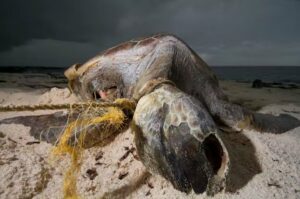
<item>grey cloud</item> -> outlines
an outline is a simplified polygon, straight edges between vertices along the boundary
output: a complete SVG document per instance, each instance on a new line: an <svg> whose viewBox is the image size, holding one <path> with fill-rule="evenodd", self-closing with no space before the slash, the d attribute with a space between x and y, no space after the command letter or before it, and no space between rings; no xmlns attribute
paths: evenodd
<svg viewBox="0 0 300 199"><path fill-rule="evenodd" d="M243 65L248 66L257 65L280 66L291 65L295 66L299 66L300 60L299 54L300 50L300 42L284 43L270 43L266 42L264 43L258 42L260 43L245 41L241 45L229 46L221 46L204 49L199 53L205 52L203 58L209 63L213 65L220 65L221 62L223 66L224 65Z"/></svg>
<svg viewBox="0 0 300 199"><path fill-rule="evenodd" d="M8 0L0 6L0 37L1 41L0 50L0 65L19 65L68 65L73 61L82 61L93 54L122 41L133 38L158 32L171 32L181 37L197 51L201 53L212 64L222 65L231 63L242 64L254 56L256 49L262 49L257 46L245 47L245 41L265 46L261 52L265 59L257 57L256 63L272 63L272 53L287 53L291 51L288 43L300 43L300 1L292 0L201 0L154 0L150 1L132 0L113 1L87 0L83 1L73 0L52 1L48 0ZM299 59L295 58L294 54L300 53L298 48L293 48L291 59L286 61L286 65L299 64ZM42 57L46 56L46 58L37 62L31 52L36 52ZM268 44L275 46L282 49L275 52L266 46ZM55 53L63 49L68 56L60 56ZM227 50L211 50L222 46ZM231 52L233 56L229 56L227 52ZM242 49L247 48L248 52Z"/></svg>
<svg viewBox="0 0 300 199"><path fill-rule="evenodd" d="M28 63L25 65L46 66L69 66L76 63L81 63L98 53L99 53L99 47L95 45L87 43L82 43L67 41L61 41L49 39L36 39L32 40L25 45L20 46L12 48L10 51L7 51L0 54L0 59L3 66L12 65L11 63L15 63L13 65L24 65L24 63Z"/></svg>

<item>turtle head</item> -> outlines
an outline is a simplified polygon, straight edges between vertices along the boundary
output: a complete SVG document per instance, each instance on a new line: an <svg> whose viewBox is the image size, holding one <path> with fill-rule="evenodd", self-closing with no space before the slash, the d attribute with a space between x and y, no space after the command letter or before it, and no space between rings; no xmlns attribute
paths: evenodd
<svg viewBox="0 0 300 199"><path fill-rule="evenodd" d="M81 65L76 63L66 70L64 74L68 80L68 84L70 91L79 96L84 100L97 100L112 101L118 98L123 97L123 89L124 91L123 81L121 75L116 71L109 67L102 67L95 63L90 64L85 64Z"/></svg>

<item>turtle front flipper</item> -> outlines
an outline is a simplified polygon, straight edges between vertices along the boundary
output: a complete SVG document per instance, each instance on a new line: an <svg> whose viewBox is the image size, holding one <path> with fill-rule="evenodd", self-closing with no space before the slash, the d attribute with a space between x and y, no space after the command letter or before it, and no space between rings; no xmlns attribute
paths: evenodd
<svg viewBox="0 0 300 199"><path fill-rule="evenodd" d="M31 127L29 134L32 136L36 139L47 142L53 144L59 140L60 136L64 129L69 118L68 113L62 112L64 111L60 111L52 114L39 115L25 116L21 116L10 118L4 119L0 121L0 124L21 124L25 126Z"/></svg>
<svg viewBox="0 0 300 199"><path fill-rule="evenodd" d="M218 135L218 129L213 120L202 104L173 86L164 84L152 92L144 96L139 101L134 116L133 128L135 132L135 142L139 156L148 170L155 174L159 174L171 182L176 189L188 193L192 188L196 194L206 191L211 195L223 189L225 185L225 179L228 169L229 160L227 150Z"/></svg>

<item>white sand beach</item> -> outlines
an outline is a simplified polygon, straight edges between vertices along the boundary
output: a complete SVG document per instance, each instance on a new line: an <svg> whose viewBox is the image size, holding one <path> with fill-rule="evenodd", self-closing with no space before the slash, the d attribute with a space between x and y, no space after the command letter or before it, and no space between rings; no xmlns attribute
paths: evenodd
<svg viewBox="0 0 300 199"><path fill-rule="evenodd" d="M217 194L212 198L260 198L264 199L273 198L300 198L300 127L294 129L279 135L249 131L245 131L238 133L220 133L229 152L231 163L226 190ZM133 140L133 135L129 130L115 137L114 141L104 147L93 148L85 151L83 163L78 179L78 192L82 198L200 198L211 198L203 194L197 195L193 193L188 194L182 193L174 189L171 184L159 176L149 174L137 157ZM0 129L0 198L48 198L54 199L63 197L63 176L70 162L69 158L65 157L55 160L50 156L53 145L34 139L29 133L30 127L17 124L1 124ZM251 84L222 81L221 85L232 101L263 113L271 113L276 115L282 113L289 114L300 119L300 89L290 89L268 88L255 89L251 88ZM33 88L2 83L0 89L0 106L13 105L55 104L76 102L77 98L69 93L68 88ZM50 111L39 111L27 112L0 112L0 119L23 115L36 115L50 113Z"/></svg>

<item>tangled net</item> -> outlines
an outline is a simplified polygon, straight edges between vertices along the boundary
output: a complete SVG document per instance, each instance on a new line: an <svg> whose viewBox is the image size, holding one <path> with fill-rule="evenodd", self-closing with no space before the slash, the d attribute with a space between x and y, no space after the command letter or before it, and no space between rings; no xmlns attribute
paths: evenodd
<svg viewBox="0 0 300 199"><path fill-rule="evenodd" d="M57 145L53 151L53 155L58 155L69 154L71 157L71 164L64 177L64 186L63 188L64 198L79 198L76 188L77 175L80 169L82 156L84 149L99 145L106 139L124 130L128 127L135 108L135 102L125 99L117 99L114 103L115 106L110 105L90 103L89 106L80 113L75 121L68 120L66 127ZM78 111L77 109L71 108L70 113Z"/></svg>
<svg viewBox="0 0 300 199"><path fill-rule="evenodd" d="M75 121L69 120L59 142L53 151L53 155L58 155L69 154L71 157L71 165L65 174L64 179L64 186L63 190L64 194L64 198L78 198L76 187L76 183L77 175L80 169L83 150L95 146L99 145L106 139L116 134L121 132L128 127L135 108L135 102L125 99L118 99L113 103L117 106L101 106L101 104L90 103L90 104L85 110L80 113ZM71 108L70 113L74 112L78 111Z"/></svg>
<svg viewBox="0 0 300 199"><path fill-rule="evenodd" d="M82 157L84 149L100 145L107 139L123 131L128 127L133 115L136 105L135 101L127 99L118 99L111 103L101 102L103 103L90 102L77 104L47 105L23 106L16 106L0 107L0 111L17 111L51 109L63 109L70 108L69 113L68 120L57 145L53 149L52 154L56 156L66 155L64 154L70 155L71 159L71 164L64 176L64 184L63 188L64 198L72 199L79 198L76 187L77 175L80 170L80 168L82 161Z"/></svg>

